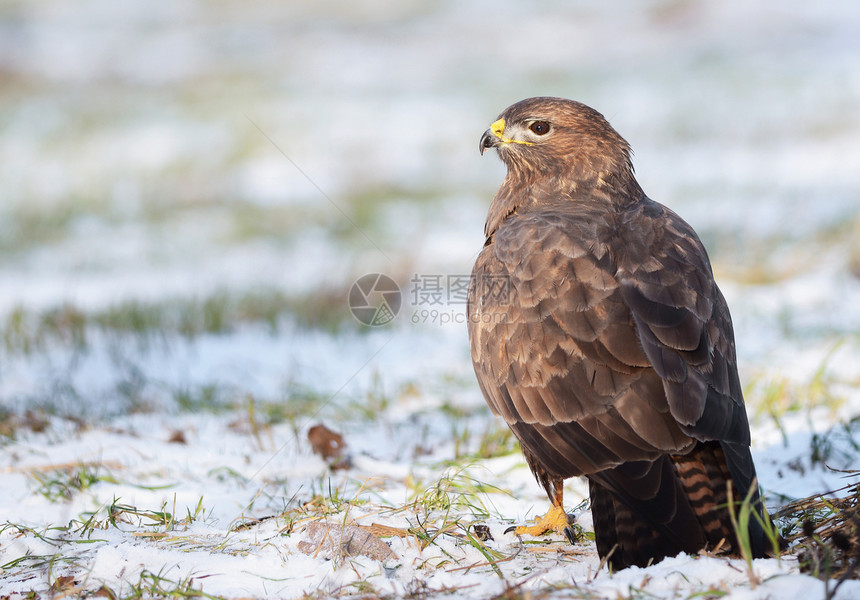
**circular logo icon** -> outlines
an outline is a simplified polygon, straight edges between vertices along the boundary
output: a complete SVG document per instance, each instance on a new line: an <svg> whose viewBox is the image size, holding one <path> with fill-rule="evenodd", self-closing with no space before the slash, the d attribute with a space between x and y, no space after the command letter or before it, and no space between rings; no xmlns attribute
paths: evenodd
<svg viewBox="0 0 860 600"><path fill-rule="evenodd" d="M388 324L395 318L401 307L401 290L394 280L384 274L372 273L363 276L356 280L350 290L348 300L351 312L358 321L369 326L380 326Z"/></svg>

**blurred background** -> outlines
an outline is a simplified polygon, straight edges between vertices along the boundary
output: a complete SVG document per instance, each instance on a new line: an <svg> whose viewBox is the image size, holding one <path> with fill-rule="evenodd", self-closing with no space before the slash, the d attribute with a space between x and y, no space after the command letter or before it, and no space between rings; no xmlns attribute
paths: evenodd
<svg viewBox="0 0 860 600"><path fill-rule="evenodd" d="M238 402L249 395L282 403L352 392L363 404L378 387L404 402L483 405L470 369L462 304L424 305L407 291L415 276L468 274L482 242L483 216L505 172L494 155L478 155L478 137L505 107L527 96L552 95L578 99L600 110L633 146L638 177L648 195L678 211L701 233L735 317L739 351L754 403L783 402L782 411L806 400L790 385L807 385L824 364L835 386L857 385L860 300L860 9L855 1L647 0L520 3L483 1L257 2L178 0L150 3L128 0L3 0L0 7L0 404L8 416L35 409L85 417ZM351 284L364 273L386 273L404 289L403 307L392 325L371 330L354 320L345 301ZM775 401L767 389L789 385Z"/></svg>
<svg viewBox="0 0 860 600"><path fill-rule="evenodd" d="M486 573L462 565L460 543L440 534L453 523L490 520L504 553L503 527L543 512L547 500L526 468L510 431L489 412L476 384L468 349L462 286L482 245L485 213L505 171L494 152L478 155L478 138L507 106L528 96L551 95L577 99L601 111L632 146L638 179L649 196L675 210L700 232L732 312L757 469L769 505L841 487L860 459L860 4L855 0L592 0L519 3L509 0L257 0L0 0L0 489L0 596L88 592L139 597L143 584L177 578L184 597L205 578L207 593L243 597L325 595L331 589L389 597L391 591L509 595L514 590L484 550L472 552ZM303 556L292 524L323 518L346 524L348 518L380 519L425 545L398 570ZM403 290L398 314L385 326L368 327L353 316L348 300L353 283L366 274L385 274ZM543 561L529 551L503 567L537 586L550 568L560 587L594 583L598 558L580 563L582 547L573 550L579 571L569 571L554 548ZM711 597L744 575L672 568L672 590ZM310 425L325 422L347 456L325 463L307 444ZM586 531L590 526L584 482L572 480L564 498ZM605 588L598 578L594 595L638 593L645 581ZM773 584L811 590L808 583L772 577ZM668 594L665 580L651 591Z"/></svg>

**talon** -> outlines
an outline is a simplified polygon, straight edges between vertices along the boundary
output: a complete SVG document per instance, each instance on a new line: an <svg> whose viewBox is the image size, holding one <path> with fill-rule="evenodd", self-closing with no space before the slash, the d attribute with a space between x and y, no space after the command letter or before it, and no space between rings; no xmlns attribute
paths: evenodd
<svg viewBox="0 0 860 600"><path fill-rule="evenodd" d="M509 526L504 532L504 534L509 534L507 533L515 532L517 528L517 526Z"/></svg>
<svg viewBox="0 0 860 600"><path fill-rule="evenodd" d="M572 545L576 544L576 538L575 534L573 530L569 525L562 530L565 536Z"/></svg>

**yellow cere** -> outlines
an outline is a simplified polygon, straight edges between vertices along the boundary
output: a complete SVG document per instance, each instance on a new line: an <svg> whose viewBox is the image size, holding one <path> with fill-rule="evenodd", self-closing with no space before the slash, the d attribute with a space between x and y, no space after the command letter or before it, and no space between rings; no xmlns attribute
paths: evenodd
<svg viewBox="0 0 860 600"><path fill-rule="evenodd" d="M505 120L502 118L492 124L490 128L493 134L500 139L504 141L504 135L503 137L505 126Z"/></svg>
<svg viewBox="0 0 860 600"><path fill-rule="evenodd" d="M517 143L527 145L533 145L533 143L531 142L511 139L504 136L505 125L505 121L502 117L491 125L490 129L495 136L503 143Z"/></svg>

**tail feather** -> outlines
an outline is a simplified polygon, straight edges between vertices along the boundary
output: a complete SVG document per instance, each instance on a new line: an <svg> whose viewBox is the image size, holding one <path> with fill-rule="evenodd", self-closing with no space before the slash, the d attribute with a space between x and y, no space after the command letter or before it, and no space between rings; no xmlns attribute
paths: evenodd
<svg viewBox="0 0 860 600"><path fill-rule="evenodd" d="M636 514L612 492L598 483L590 480L590 490L596 543L599 554L615 571L633 565L643 567L664 557L680 553L682 549L676 539L666 536L661 536L659 532Z"/></svg>
<svg viewBox="0 0 860 600"><path fill-rule="evenodd" d="M740 548L732 526L728 510L729 499L727 482L732 478L738 496L756 485L754 481L735 482L721 446L716 443L699 443L690 454L682 456L664 456L653 462L633 462L589 476L590 493L598 553L616 570L631 565L642 566L682 552L694 553L702 549L739 555ZM750 522L750 545L754 557L764 557L767 549L765 532L755 517ZM766 519L756 489L752 499L762 517Z"/></svg>
<svg viewBox="0 0 860 600"><path fill-rule="evenodd" d="M709 550L723 550L734 551L734 537L730 518L725 509L728 504L728 492L727 481L729 477L724 464L717 460L714 453L703 450L682 456L676 456L672 458L681 483L686 491L691 506L702 528Z"/></svg>

